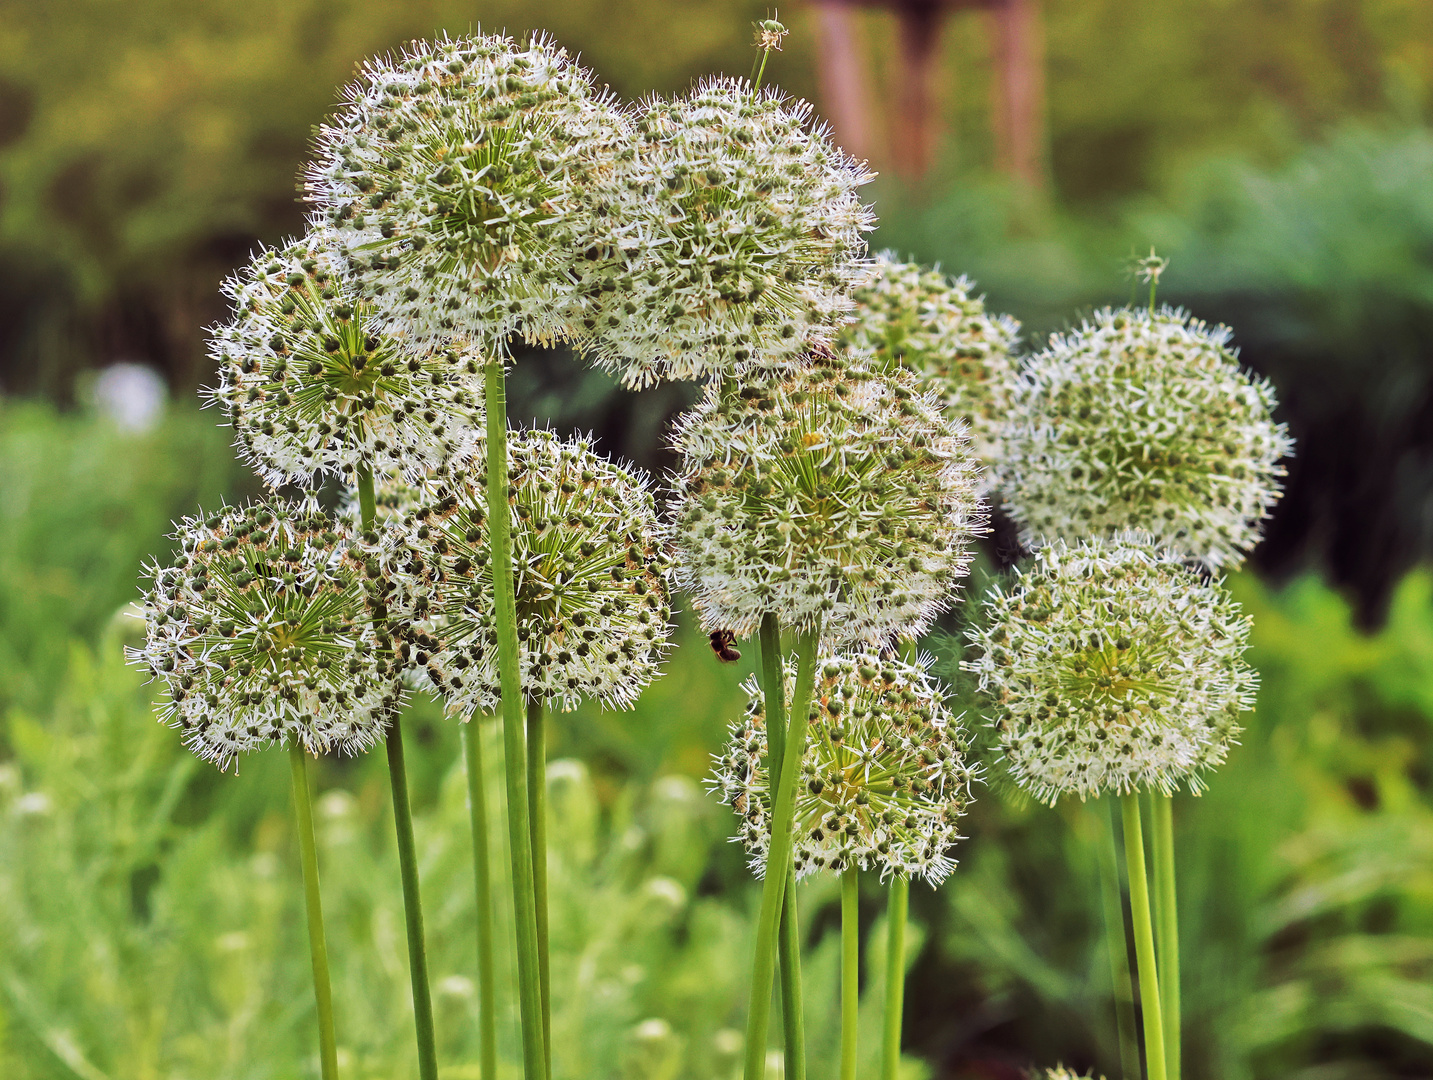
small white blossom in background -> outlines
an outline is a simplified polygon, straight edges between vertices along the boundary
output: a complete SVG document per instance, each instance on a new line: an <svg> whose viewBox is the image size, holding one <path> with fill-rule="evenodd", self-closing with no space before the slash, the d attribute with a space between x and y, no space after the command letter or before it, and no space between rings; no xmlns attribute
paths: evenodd
<svg viewBox="0 0 1433 1080"><path fill-rule="evenodd" d="M869 653L829 656L818 661L809 736L798 779L793 832L795 869L798 878L825 868L839 872L853 863L866 870L919 877L938 885L956 866L950 855L978 768L969 761L969 744L957 718L950 713L924 664L915 665ZM756 873L763 874L771 832L771 798L764 696L754 676L742 686L749 698L745 718L733 726L726 752L716 759L712 786L743 820L740 836ZM784 667L786 701L794 696L795 669L789 661Z"/></svg>
<svg viewBox="0 0 1433 1080"><path fill-rule="evenodd" d="M1014 391L999 485L1008 511L1020 526L1021 541L1030 547L1057 538L1074 541L1137 528L1214 569L1236 568L1259 539L1262 523L1281 494L1282 461L1293 449L1285 427L1271 419L1276 397L1269 383L1241 371L1224 327L1212 328L1176 309L1153 312L1129 309L1101 311L1074 333L1054 336L1046 350L1031 358Z"/></svg>
<svg viewBox="0 0 1433 1080"><path fill-rule="evenodd" d="M574 219L586 217L585 202L596 171L610 166L615 142L624 141L626 120L607 94L594 91L592 76L546 39L534 36L524 47L506 36L474 36L412 43L403 53L366 62L336 116L318 132L316 160L307 168L306 190L319 219L334 230L362 298L373 304L380 325L421 340L466 340L491 357L501 355L511 334L546 339L565 336L575 295L573 261L577 256Z"/></svg>
<svg viewBox="0 0 1433 1080"><path fill-rule="evenodd" d="M181 731L187 747L224 770L238 754L294 741L312 753L364 751L380 740L402 701L397 665L384 657L391 644L375 635L364 579L364 561L344 526L312 508L260 503L251 506L226 508L205 518L184 518L174 537L181 545L171 565L151 567L152 585L143 599L147 638L142 648L128 650L130 659L164 683L168 698L160 706L161 718Z"/></svg>
<svg viewBox="0 0 1433 1080"><path fill-rule="evenodd" d="M107 366L96 376L89 393L96 409L124 431L140 434L153 430L163 418L168 394L163 378L151 366L130 362L118 362Z"/></svg>
<svg viewBox="0 0 1433 1080"><path fill-rule="evenodd" d="M212 330L210 351L218 365L219 384L205 395L226 408L242 456L271 486L311 484L326 474L350 479L358 466L380 475L400 471L415 479L445 459L469 433L482 427L482 378L477 358L454 350L413 350L403 339L377 332L371 307L347 288L319 233L279 250L260 250L245 270L225 283L225 293L234 302L234 318Z"/></svg>
<svg viewBox="0 0 1433 1080"><path fill-rule="evenodd" d="M509 442L509 489L521 673L524 694L569 711L585 698L627 707L656 675L669 644L670 614L665 585L669 562L652 495L644 477L596 454L588 440L563 441L549 431L512 432ZM389 616L403 662L425 675L456 712L466 715L495 709L501 695L487 523L486 460L478 455L452 461L446 476L435 478L431 498L387 529L382 560Z"/></svg>
<svg viewBox="0 0 1433 1080"><path fill-rule="evenodd" d="M978 655L961 665L976 674L991 703L991 719L1013 779L1037 799L1052 803L1061 795L1094 796L1148 789L1168 794L1185 783L1198 792L1204 772L1222 763L1239 730L1238 714L1252 708L1257 677L1243 659L1251 624L1222 586L1208 581L1148 535L1131 533L1069 546L1060 540L1042 548L1008 591L997 587L989 594L981 626L969 634Z"/></svg>
<svg viewBox="0 0 1433 1080"><path fill-rule="evenodd" d="M914 373L922 389L936 392L950 414L968 423L976 456L991 466L1001 457L1000 437L1008 411L1016 369L1011 354L1018 340L1019 324L1009 317L988 315L982 298L972 295L973 283L964 277L951 281L942 272L899 260L892 252L882 252L876 259L869 276L855 291L854 321L840 333L839 348L872 356L874 364L884 371L902 365Z"/></svg>
<svg viewBox="0 0 1433 1080"><path fill-rule="evenodd" d="M1031 1080L1093 1080L1094 1073L1078 1073L1067 1067L1062 1065L1037 1072L1031 1074ZM1101 1075L1098 1080L1106 1080Z"/></svg>
<svg viewBox="0 0 1433 1080"><path fill-rule="evenodd" d="M954 600L956 583L968 572L971 542L987 520L979 496L979 473L961 423L947 418L933 395L922 393L909 372L880 373L828 354L817 354L807 369L742 385L713 383L697 407L677 420L672 441L681 461L672 479L677 584L691 593L705 628L748 636L768 612L798 631L820 622L825 638L836 644L918 636Z"/></svg>
<svg viewBox="0 0 1433 1080"><path fill-rule="evenodd" d="M612 173L609 185L596 193L589 252L599 257L584 269L587 291L602 302L584 327L595 363L637 388L661 380L735 376L761 365L799 364L810 345L830 345L851 306L848 290L863 273L864 235L874 220L856 193L873 175L835 146L827 128L812 126L812 106L770 90L755 91L745 80L711 79L680 100L650 99L634 119L636 144Z"/></svg>

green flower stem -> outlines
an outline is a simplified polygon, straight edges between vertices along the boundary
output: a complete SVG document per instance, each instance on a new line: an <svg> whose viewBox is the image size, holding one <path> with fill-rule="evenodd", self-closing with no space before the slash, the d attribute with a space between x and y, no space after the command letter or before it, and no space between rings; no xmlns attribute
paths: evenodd
<svg viewBox="0 0 1433 1080"><path fill-rule="evenodd" d="M859 920L859 867L852 861L841 874L841 939L842 943L841 990L840 1080L855 1080L859 1006L859 965L860 943Z"/></svg>
<svg viewBox="0 0 1433 1080"><path fill-rule="evenodd" d="M1153 793L1152 847L1156 892L1158 896L1158 957L1169 1080L1181 1080L1181 1021L1179 939L1174 855L1172 797Z"/></svg>
<svg viewBox="0 0 1433 1080"><path fill-rule="evenodd" d="M437 1066L434 1027L418 878L417 859L403 750L400 719L395 716L386 734L386 747L394 806L395 826L403 893L410 964L410 974L421 1080L437 1080ZM362 528L366 530L374 528L376 512L373 475L369 468L361 466L356 470Z"/></svg>
<svg viewBox="0 0 1433 1080"><path fill-rule="evenodd" d="M546 825L546 766L545 705L541 699L529 699L527 705L527 779L529 802L529 823L532 847L534 889L540 987L546 1070L551 1074L550 972Z"/></svg>
<svg viewBox="0 0 1433 1080"><path fill-rule="evenodd" d="M320 893L316 845L306 758L306 752L295 742L289 748L294 803L304 882L312 968L319 1029L321 1075L324 1080L336 1080L338 1075L335 1031L331 987Z"/></svg>
<svg viewBox="0 0 1433 1080"><path fill-rule="evenodd" d="M542 1021L540 971L524 732L524 704L521 682L511 543L511 512L508 494L507 437L504 373L501 361L491 361L486 367L486 447L488 463L487 514L491 557L501 689L507 807L524 1066L526 1080L546 1080L546 1049Z"/></svg>
<svg viewBox="0 0 1433 1080"><path fill-rule="evenodd" d="M493 913L487 812L481 731L478 718L473 717L463 728L474 863L478 950L480 1061L480 1080L496 1080L496 1016Z"/></svg>
<svg viewBox="0 0 1433 1080"><path fill-rule="evenodd" d="M1141 1071L1126 934L1126 922L1121 894L1117 855L1111 807L1110 813L1096 812L1098 833L1097 846L1101 898L1106 941L1109 955L1122 1074L1125 1080L1140 1080Z"/></svg>
<svg viewBox="0 0 1433 1080"><path fill-rule="evenodd" d="M888 933L886 964L886 983L881 1080L896 1080L899 1069L903 1012L905 965L905 932L907 920L909 895L909 878L898 874L892 876L889 888L887 925Z"/></svg>
<svg viewBox="0 0 1433 1080"><path fill-rule="evenodd" d="M793 861L790 866L778 933L784 1036L785 1074L787 1080L806 1080L804 1013L800 963L800 947ZM780 639L780 621L774 614L769 613L763 617L760 629L763 692L765 699L771 770L779 772L785 748L787 721L784 696L783 663Z"/></svg>
<svg viewBox="0 0 1433 1080"><path fill-rule="evenodd" d="M797 671L787 738L772 810L772 832L766 862L769 868L784 867L792 860L792 831L796 784L810 721L809 712L814 683L814 670L820 634L819 624L798 635L796 645ZM771 989L776 964L775 945L788 874L768 871L764 877L754 952L753 971L745 1044L744 1080L763 1080L765 1069L766 1046L771 1000Z"/></svg>
<svg viewBox="0 0 1433 1080"><path fill-rule="evenodd" d="M1138 793L1132 792L1121 797L1124 845L1139 978L1139 990L1145 1040L1146 1072L1150 1080L1168 1080L1159 982L1156 962Z"/></svg>
<svg viewBox="0 0 1433 1080"><path fill-rule="evenodd" d="M387 733L386 745L394 807L395 822L407 931L411 981L418 1049L419 1073L421 1080L438 1080L434 1027L419 888L417 859L403 750L400 717L394 716Z"/></svg>

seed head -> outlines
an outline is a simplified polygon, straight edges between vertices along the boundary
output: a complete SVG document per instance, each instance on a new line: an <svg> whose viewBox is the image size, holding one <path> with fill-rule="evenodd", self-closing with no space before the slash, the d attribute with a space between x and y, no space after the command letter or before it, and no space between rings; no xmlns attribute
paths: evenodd
<svg viewBox="0 0 1433 1080"><path fill-rule="evenodd" d="M318 131L316 159L305 176L308 196L348 254L348 270L381 324L423 340L466 339L487 355L501 355L512 333L543 339L565 335L571 296L575 225L593 173L626 123L607 95L594 91L591 76L545 38L533 37L524 48L507 36L475 36L412 43L402 54L367 61L336 117Z"/></svg>
<svg viewBox="0 0 1433 1080"><path fill-rule="evenodd" d="M798 781L793 828L795 869L798 877L823 869L841 871L854 862L863 869L921 877L936 885L955 868L948 851L959 837L958 820L965 811L979 767L967 761L969 747L958 718L949 713L925 667L865 653L831 655L818 663L809 734ZM754 676L743 685L749 701L744 719L733 726L725 754L716 759L712 787L743 819L740 836L756 873L764 873L771 828L771 798L764 698ZM794 690L795 666L785 665L787 701Z"/></svg>
<svg viewBox="0 0 1433 1080"><path fill-rule="evenodd" d="M1019 324L1008 316L988 316L982 298L972 295L973 283L964 277L952 281L939 272L899 260L892 252L882 252L876 259L870 276L855 292L855 322L843 330L838 344L847 351L872 353L876 367L885 371L899 365L912 370L922 390L935 391L950 415L962 418L969 426L976 456L992 467L1000 458L1000 434L1008 413L1015 368L1010 355L1017 341Z"/></svg>
<svg viewBox="0 0 1433 1080"><path fill-rule="evenodd" d="M668 645L669 617L666 583L669 561L646 479L597 455L588 440L563 441L548 431L512 432L509 442L509 496L523 693L569 711L585 698L627 707L654 677ZM487 465L481 452L452 463L448 477L434 484L423 504L387 530L381 576L392 582L388 605L401 658L428 678L456 711L466 714L494 709L501 698L487 518Z"/></svg>
<svg viewBox="0 0 1433 1080"><path fill-rule="evenodd" d="M263 249L223 289L234 305L234 318L212 330L210 351L218 365L219 383L206 397L223 405L230 417L241 454L271 486L313 483L324 475L350 476L361 465L380 475L397 470L416 477L441 462L470 431L482 428L482 385L477 358L454 350L412 350L401 338L377 331L370 303L357 299L336 271L335 259L318 234L311 235L280 250Z"/></svg>
<svg viewBox="0 0 1433 1080"><path fill-rule="evenodd" d="M812 106L771 91L756 92L743 80L709 79L684 99L647 101L635 119L635 145L621 157L606 189L598 194L584 275L584 290L598 305L585 330L596 363L634 387L662 380L737 376L757 365L797 364L810 344L830 344L851 304L848 289L862 275L863 234L874 220L856 194L872 175L835 146L826 127L812 127Z"/></svg>
<svg viewBox="0 0 1433 1080"><path fill-rule="evenodd" d="M1038 799L1053 803L1060 795L1094 796L1148 789L1169 793L1185 783L1199 791L1203 773L1221 763L1239 731L1238 714L1252 707L1257 677L1242 659L1251 625L1221 586L1206 581L1148 535L1129 533L1068 546L1061 540L1042 548L1008 591L995 587L987 599L984 624L969 635L979 654L962 666L978 675L991 704L991 717L1014 780Z"/></svg>
<svg viewBox="0 0 1433 1080"><path fill-rule="evenodd" d="M373 630L364 573L364 557L345 526L308 506L266 502L224 509L209 517L184 518L174 536L180 546L169 566L150 567L151 586L145 596L146 644L128 655L166 685L167 698L160 707L161 718L181 731L188 748L223 769L240 753L294 740L312 753L363 751L380 739L403 699L389 640Z"/></svg>
<svg viewBox="0 0 1433 1080"><path fill-rule="evenodd" d="M947 419L933 395L921 393L909 372L880 373L825 353L816 355L809 368L747 384L713 382L700 405L677 421L673 441L681 463L672 478L678 585L691 592L705 627L749 635L768 611L798 630L822 622L826 636L836 643L918 635L953 600L956 583L968 571L970 540L984 528L985 512L978 495L978 473L961 423Z"/></svg>
<svg viewBox="0 0 1433 1080"><path fill-rule="evenodd" d="M1006 462L999 481L1008 509L1020 526L1022 541L1031 546L1056 537L1072 541L1137 528L1214 569L1237 567L1258 540L1262 522L1281 493L1282 459L1293 451L1285 426L1271 419L1276 397L1270 384L1241 372L1226 327L1211 328L1181 311L1166 308L1154 313L1129 309L1101 311L1072 335L1052 337L1050 347L1030 360L1016 387L1005 435Z"/></svg>

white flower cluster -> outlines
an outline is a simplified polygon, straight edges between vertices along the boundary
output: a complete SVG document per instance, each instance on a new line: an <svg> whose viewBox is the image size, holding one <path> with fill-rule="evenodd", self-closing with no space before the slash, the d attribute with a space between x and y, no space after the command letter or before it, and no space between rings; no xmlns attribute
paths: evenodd
<svg viewBox="0 0 1433 1080"><path fill-rule="evenodd" d="M704 626L747 636L768 612L796 630L820 624L826 638L838 644L918 635L954 601L956 584L968 571L970 541L984 527L985 513L978 494L978 473L962 425L946 418L934 396L921 393L909 372L882 374L827 354L817 354L805 370L746 384L712 383L702 403L677 421L673 440L681 462L672 479L679 584L693 595Z"/></svg>
<svg viewBox="0 0 1433 1080"><path fill-rule="evenodd" d="M832 656L819 661L811 708L812 721L798 781L793 834L795 868L798 878L824 868L839 872L853 863L886 877L892 874L919 876L936 885L955 868L950 854L979 769L968 762L969 746L957 717L950 715L925 667L866 653ZM771 799L764 697L754 677L743 684L749 701L744 719L733 726L726 753L716 760L712 787L743 819L740 837L758 874L764 873L771 830ZM795 665L785 664L786 701L794 695Z"/></svg>
<svg viewBox="0 0 1433 1080"><path fill-rule="evenodd" d="M260 250L243 272L227 281L223 291L234 302L234 318L212 330L211 352L218 365L219 385L205 394L228 411L242 457L272 486L309 484L324 474L351 477L356 467L404 472L416 477L443 460L468 433L482 426L482 383L477 359L452 350L414 351L397 338L377 331L370 306L355 297L317 235L278 250Z"/></svg>
<svg viewBox="0 0 1433 1080"><path fill-rule="evenodd" d="M586 291L600 303L585 325L596 362L634 387L660 380L739 376L754 366L799 363L808 348L831 344L850 305L849 289L863 273L864 233L874 222L856 192L872 175L833 144L827 128L811 126L812 106L770 90L756 91L744 80L712 79L682 99L651 99L635 117L635 146L609 175L611 183L594 197Z"/></svg>
<svg viewBox="0 0 1433 1080"><path fill-rule="evenodd" d="M964 277L952 281L939 271L899 260L892 252L882 252L876 259L869 278L855 290L855 321L840 333L840 348L872 356L883 371L901 365L914 372L923 390L933 391L941 397L949 414L962 418L969 426L976 455L989 465L1001 458L1000 434L1006 421L1015 369L1011 354L1018 340L1019 324L1009 317L987 315L982 297L972 296L973 283Z"/></svg>
<svg viewBox="0 0 1433 1080"><path fill-rule="evenodd" d="M524 48L507 36L475 36L412 43L401 55L366 63L338 115L318 132L317 160L307 170L306 193L348 257L348 269L383 326L420 340L466 340L493 357L514 332L533 339L565 336L576 296L573 261L584 201L615 158L612 145L624 139L626 120L605 94L594 91L591 75L544 38L534 37Z"/></svg>
<svg viewBox="0 0 1433 1080"><path fill-rule="evenodd" d="M568 711L585 698L628 706L657 673L668 644L669 612L665 579L670 565L652 497L644 478L596 454L588 440L563 441L549 431L512 432L509 443L509 505L523 693ZM456 711L466 715L495 709L501 696L487 516L487 470L480 443L467 456L453 461L419 505L387 528L379 558L387 611L403 662L423 673Z"/></svg>
<svg viewBox="0 0 1433 1080"><path fill-rule="evenodd" d="M181 545L171 565L151 567L152 586L145 595L146 643L129 657L165 684L168 693L160 717L181 731L188 748L223 769L239 754L292 740L312 753L365 751L380 739L403 699L390 641L375 634L363 577L364 558L344 526L311 508L263 503L182 521L174 537Z"/></svg>
<svg viewBox="0 0 1433 1080"><path fill-rule="evenodd" d="M1005 434L1006 457L1000 481L1007 507L1028 546L1059 538L1071 541L1137 528L1215 569L1236 567L1258 540L1261 523L1281 493L1282 460L1293 448L1285 428L1270 417L1275 404L1273 387L1240 371L1226 328L1211 328L1181 312L1167 308L1155 313L1139 310L1102 311L1071 335L1053 337L1049 348L1031 359L1016 386Z"/></svg>
<svg viewBox="0 0 1433 1080"><path fill-rule="evenodd" d="M1198 791L1202 772L1221 763L1239 731L1238 714L1252 707L1257 677L1242 659L1251 624L1224 590L1209 582L1146 534L1125 534L1068 546L1061 540L1041 548L1010 590L992 589L983 624L969 635L979 655L962 666L979 675L981 688L989 694L1002 751L1015 780L1039 800L1053 802L1064 793L1084 797L1154 788L1167 794L1185 783Z"/></svg>

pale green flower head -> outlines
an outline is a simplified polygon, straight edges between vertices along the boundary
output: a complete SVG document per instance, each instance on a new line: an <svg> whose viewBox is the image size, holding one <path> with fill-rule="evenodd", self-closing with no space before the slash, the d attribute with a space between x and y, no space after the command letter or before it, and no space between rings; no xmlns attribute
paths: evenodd
<svg viewBox="0 0 1433 1080"><path fill-rule="evenodd" d="M1216 570L1237 567L1258 541L1263 521L1282 492L1283 460L1293 449L1285 427L1271 419L1276 402L1272 385L1240 370L1225 327L1212 328L1176 309L1101 311L1074 333L1052 337L1050 347L1030 360L1014 391L999 482L1007 509L1020 526L1022 542L1031 547L1058 537L1073 541L1136 528Z"/></svg>
<svg viewBox="0 0 1433 1080"><path fill-rule="evenodd" d="M608 94L594 89L592 76L544 37L534 37L524 46L505 36L473 36L412 43L400 54L367 61L334 118L318 130L316 158L306 173L307 195L348 256L348 271L383 325L421 340L467 340L489 355L501 355L508 337L518 332L533 340L565 336L574 292L577 220L583 218L586 194L622 137L626 121Z"/></svg>
<svg viewBox="0 0 1433 1080"><path fill-rule="evenodd" d="M1243 659L1251 624L1227 592L1145 534L1129 533L1068 546L1061 540L1040 549L1008 590L996 586L988 596L982 624L969 634L977 656L961 665L979 676L1005 760L1015 781L1039 800L1052 803L1062 795L1094 796L1151 789L1167 794L1185 784L1198 792L1205 772L1222 763L1239 731L1239 713L1252 708L1257 677Z"/></svg>
<svg viewBox="0 0 1433 1080"><path fill-rule="evenodd" d="M955 586L968 571L971 541L987 520L979 494L979 471L961 423L947 418L934 396L921 392L909 372L880 373L828 354L816 354L808 368L746 384L714 383L697 407L677 420L672 441L681 461L671 480L678 584L692 594L705 628L748 636L768 612L796 630L821 624L825 638L837 644L918 636L953 600Z"/></svg>
<svg viewBox="0 0 1433 1080"><path fill-rule="evenodd" d="M210 351L218 367L219 383L205 395L226 408L241 455L271 486L311 484L327 474L350 479L358 468L380 475L399 471L415 478L438 464L471 432L483 426L481 373L477 358L452 349L416 349L400 337L378 331L371 304L358 299L343 278L321 235L312 234L283 248L260 250L241 273L225 282L224 291L234 304L234 317L211 330Z"/></svg>
<svg viewBox="0 0 1433 1080"><path fill-rule="evenodd" d="M813 126L811 105L736 79L711 79L677 100L652 99L636 114L634 143L596 195L584 288L600 302L584 327L595 362L632 387L663 380L738 376L759 365L800 363L810 345L830 345L851 306L849 289L863 273L864 234L874 220L856 193L873 175L836 147L826 127Z"/></svg>
<svg viewBox="0 0 1433 1080"><path fill-rule="evenodd" d="M588 439L562 440L549 431L513 431L508 442L509 498L522 685L525 695L569 711L585 699L627 707L656 675L669 644L670 615L665 578L670 564L652 493L644 477L597 454ZM495 709L501 696L487 516L487 467L481 444L474 444L471 455L453 461L418 506L386 528L382 561L391 627L405 665L421 674L462 716Z"/></svg>
<svg viewBox="0 0 1433 1080"><path fill-rule="evenodd" d="M925 666L863 653L832 655L818 661L811 710L812 720L798 783L793 830L795 867L798 878L825 868L837 872L853 864L881 873L920 877L938 885L956 866L949 850L959 838L958 821L966 809L979 768L969 761L969 745L958 718L950 713ZM733 725L727 749L716 761L711 787L742 817L741 836L755 873L764 874L771 829L771 797L764 697L754 676L743 685L749 699L744 720ZM786 700L794 695L795 668L789 661L784 667Z"/></svg>
<svg viewBox="0 0 1433 1080"><path fill-rule="evenodd" d="M1016 370L1011 355L1018 339L1019 324L1009 317L988 315L981 297L973 295L974 284L965 277L951 280L939 271L899 260L892 252L882 252L875 260L869 277L855 289L854 321L840 333L840 348L870 354L882 371L903 365L915 374L922 388L937 393L949 413L968 424L977 457L991 466L1000 458L1000 436L1007 414Z"/></svg>
<svg viewBox="0 0 1433 1080"><path fill-rule="evenodd" d="M312 753L363 751L382 738L403 697L389 639L374 632L364 569L367 557L345 526L312 508L265 502L181 521L175 536L181 547L169 565L150 567L151 586L144 597L146 643L129 653L131 661L148 669L167 689L159 715L180 732L191 751L225 769L239 754L293 741Z"/></svg>

